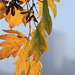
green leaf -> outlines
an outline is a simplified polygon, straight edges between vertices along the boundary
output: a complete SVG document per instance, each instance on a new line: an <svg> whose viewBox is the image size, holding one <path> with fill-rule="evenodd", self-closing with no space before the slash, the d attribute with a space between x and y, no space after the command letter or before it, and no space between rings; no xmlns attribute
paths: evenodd
<svg viewBox="0 0 75 75"><path fill-rule="evenodd" d="M43 16L42 20L44 27L48 34L49 36L52 30L52 22L51 17L49 13L48 5L47 0L43 0Z"/></svg>
<svg viewBox="0 0 75 75"><path fill-rule="evenodd" d="M32 47L31 46L31 50L33 50L33 52L32 57L35 59L32 59L38 61L40 57L44 52L44 51L48 51L48 46L46 37L45 33L45 29L43 27L41 21L38 25L37 29L33 32L31 43Z"/></svg>

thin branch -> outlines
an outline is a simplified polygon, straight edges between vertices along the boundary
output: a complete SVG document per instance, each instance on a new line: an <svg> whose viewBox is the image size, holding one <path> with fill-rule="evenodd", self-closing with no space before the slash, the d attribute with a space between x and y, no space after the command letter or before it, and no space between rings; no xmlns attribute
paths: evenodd
<svg viewBox="0 0 75 75"><path fill-rule="evenodd" d="M24 4L23 8L24 8L26 4Z"/></svg>
<svg viewBox="0 0 75 75"><path fill-rule="evenodd" d="M29 34L28 39L31 35L31 25L29 21Z"/></svg>

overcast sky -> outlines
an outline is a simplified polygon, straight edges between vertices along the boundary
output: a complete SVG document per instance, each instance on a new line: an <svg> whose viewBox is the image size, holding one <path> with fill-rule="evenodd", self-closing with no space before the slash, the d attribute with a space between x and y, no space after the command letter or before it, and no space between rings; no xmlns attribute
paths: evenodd
<svg viewBox="0 0 75 75"><path fill-rule="evenodd" d="M75 60L75 0L61 0L59 4L57 4L57 16L53 23L54 23L53 28L55 30L59 31L60 32L64 32L62 33L66 34L66 47L67 45L66 53L67 57L72 58L74 58Z"/></svg>

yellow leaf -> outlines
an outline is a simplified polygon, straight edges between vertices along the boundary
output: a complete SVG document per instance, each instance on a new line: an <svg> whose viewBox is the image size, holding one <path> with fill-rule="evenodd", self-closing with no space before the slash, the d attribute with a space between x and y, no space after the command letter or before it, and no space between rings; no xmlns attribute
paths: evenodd
<svg viewBox="0 0 75 75"><path fill-rule="evenodd" d="M29 54L31 50L30 45L30 41L25 40L27 41L24 43L24 45L23 49L19 50L17 54L17 56L19 56L18 60L14 63L16 65L16 69L15 71L16 73L15 72L16 75L20 74L21 75L22 71L26 70L25 71L25 75L27 75L30 64L30 58Z"/></svg>
<svg viewBox="0 0 75 75"><path fill-rule="evenodd" d="M19 31L15 30L2 30L5 32L10 33L17 34L19 37L24 38L26 37L24 34Z"/></svg>
<svg viewBox="0 0 75 75"><path fill-rule="evenodd" d="M0 45L2 48L0 51L0 60L6 58L7 58L14 54L14 52L18 51L25 42L27 39L26 38L22 38L12 34L8 34L4 35L1 35L0 38L1 39L6 41L0 43Z"/></svg>
<svg viewBox="0 0 75 75"><path fill-rule="evenodd" d="M52 1L48 0L48 4L52 11L54 15L55 18L57 14L56 3L55 5L54 1Z"/></svg>
<svg viewBox="0 0 75 75"><path fill-rule="evenodd" d="M0 12L0 18L1 20L4 16L2 12Z"/></svg>
<svg viewBox="0 0 75 75"><path fill-rule="evenodd" d="M28 15L24 15L22 19L22 21L26 28L26 26L27 22L26 24L27 20L26 22L26 16Z"/></svg>
<svg viewBox="0 0 75 75"><path fill-rule="evenodd" d="M54 15L55 18L57 14L56 3L55 5L54 1L60 2L60 0L47 0L48 4L48 5L51 9ZM38 18L42 16L43 12L43 2L45 1L41 0L36 3L39 4L39 13ZM45 10L45 9L44 8L44 10Z"/></svg>
<svg viewBox="0 0 75 75"><path fill-rule="evenodd" d="M2 48L0 51L0 60L6 58L10 57L12 55L15 59L15 57L19 56L18 60L14 63L16 66L16 71L15 69L16 74L15 72L16 75L20 74L21 75L22 71L26 70L25 71L26 75L28 72L29 67L30 65L30 61L31 47L30 41L25 38L25 35L18 31L14 30L2 30L8 33L13 33L18 35L18 36L11 34L2 35L1 34L0 39L5 40L4 42L0 43L0 45ZM23 47L23 48L20 47L24 46Z"/></svg>
<svg viewBox="0 0 75 75"><path fill-rule="evenodd" d="M55 0L56 2L60 2L60 0Z"/></svg>
<svg viewBox="0 0 75 75"><path fill-rule="evenodd" d="M22 20L24 16L24 15L28 15L26 14L23 15L19 13L23 12L22 11L18 10L15 8L15 14L16 15L12 16L10 11L8 14L9 15L5 15L5 19L8 23L10 28L12 28L20 25L21 23L22 25ZM23 9L25 10L23 10L24 12L28 10Z"/></svg>
<svg viewBox="0 0 75 75"><path fill-rule="evenodd" d="M48 5L51 9L54 15L55 18L57 14L57 12L56 3L55 5L54 1L60 2L60 0L46 0L48 1Z"/></svg>
<svg viewBox="0 0 75 75"><path fill-rule="evenodd" d="M6 9L6 5L2 2L0 2L0 12L5 13Z"/></svg>
<svg viewBox="0 0 75 75"><path fill-rule="evenodd" d="M2 2L0 2L0 18L1 20L4 16L5 10L6 12L6 7L4 3Z"/></svg>
<svg viewBox="0 0 75 75"><path fill-rule="evenodd" d="M39 9L38 18L42 16L43 10L43 2L42 1L44 0L41 0L36 3L39 4Z"/></svg>
<svg viewBox="0 0 75 75"><path fill-rule="evenodd" d="M30 68L28 72L28 75L41 75L41 71L42 65L39 60L37 63L34 59L32 62L31 60Z"/></svg>

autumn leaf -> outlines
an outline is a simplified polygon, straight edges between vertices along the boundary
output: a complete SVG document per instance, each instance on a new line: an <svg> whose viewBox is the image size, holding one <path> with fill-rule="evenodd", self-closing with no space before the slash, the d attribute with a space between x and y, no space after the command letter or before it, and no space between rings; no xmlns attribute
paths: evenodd
<svg viewBox="0 0 75 75"><path fill-rule="evenodd" d="M60 2L60 0L46 0L48 1L48 5L51 9L54 15L55 18L57 14L57 12L56 3L55 5L54 1Z"/></svg>
<svg viewBox="0 0 75 75"><path fill-rule="evenodd" d="M12 16L10 11L7 16L5 13L5 19L8 23L10 28L12 28L20 25L20 23L21 25L23 21L22 20L24 16L28 14L23 15L19 13L23 12L19 10L18 11L15 7L15 14L16 15ZM26 9L22 10L25 12L28 10Z"/></svg>
<svg viewBox="0 0 75 75"><path fill-rule="evenodd" d="M55 5L54 1L60 2L60 0L40 0L39 2L38 0L39 7L39 11L38 18L42 16L42 19L41 20L43 24L45 29L49 35L50 35L50 34L52 30L52 24L51 15L50 17L48 6L50 7L54 15L55 18L57 14L56 3Z"/></svg>
<svg viewBox="0 0 75 75"><path fill-rule="evenodd" d="M55 18L57 14L57 12L56 3L55 5L54 1L59 2L61 1L59 0L46 0L47 4L48 4L47 7L48 9L48 5L50 7L54 15ZM38 18L42 16L43 12L43 8L45 8L43 6L45 2L44 0L41 0L36 3L39 4L39 11Z"/></svg>
<svg viewBox="0 0 75 75"><path fill-rule="evenodd" d="M48 4L52 11L54 15L55 18L57 14L56 3L55 5L54 1L52 1L48 0Z"/></svg>
<svg viewBox="0 0 75 75"><path fill-rule="evenodd" d="M30 62L31 48L31 42L27 40L23 40L25 41L23 44L23 48L21 49L18 48L18 50L16 50L12 53L13 57L19 56L18 60L14 63L16 65L15 74L15 75L19 75L17 74L21 75L21 74L25 69L25 75L31 75L31 74L35 75L39 74L37 75L41 75L41 63L39 61L37 62L33 60L32 60L31 64ZM23 39L25 37L24 34L21 33L21 32L14 30L2 30L8 33L13 33L18 35L19 37ZM14 47L15 43L14 42L14 45L12 44ZM13 34L9 35L11 36ZM33 70L36 69L36 71ZM17 39L16 37L15 39ZM41 34L42 34L42 33L41 32ZM9 40L10 40L10 39L9 38ZM11 40L11 42L12 42L12 41ZM9 44L9 46L10 46L10 45ZM35 66L35 64L36 64L36 65Z"/></svg>
<svg viewBox="0 0 75 75"><path fill-rule="evenodd" d="M49 13L48 5L47 0L43 0L43 13L42 22L44 27L48 34L50 34L52 30L52 22L51 17Z"/></svg>
<svg viewBox="0 0 75 75"><path fill-rule="evenodd" d="M42 63L41 65L40 61L36 62L34 59L32 62L31 60L30 69L29 67L28 75L41 75Z"/></svg>
<svg viewBox="0 0 75 75"><path fill-rule="evenodd" d="M6 7L4 3L2 2L0 2L0 19L4 18L4 14L6 10Z"/></svg>
<svg viewBox="0 0 75 75"><path fill-rule="evenodd" d="M26 36L20 32L15 30L2 30L8 33L13 33L13 34L9 34L3 35L0 36L0 39L5 40L7 40L1 43L0 44L1 47L3 47L0 51L0 60L6 58L10 57L12 55L15 59L15 57L19 56L19 59L14 63L16 66L16 71L15 69L16 74L15 72L16 75L23 73L21 72L25 70L25 73L29 72L28 71L28 69L30 65L30 54L31 50L30 52L31 48L30 41L25 38ZM13 35L14 34L17 34L19 36ZM23 46L22 50L21 47L21 46Z"/></svg>
<svg viewBox="0 0 75 75"><path fill-rule="evenodd" d="M22 33L20 31L14 30L3 30L4 32L16 34L19 36L17 37L25 38L26 36Z"/></svg>
<svg viewBox="0 0 75 75"><path fill-rule="evenodd" d="M37 4L39 5L39 11L38 18L41 17L41 22L36 25L35 21L36 22L37 22L37 18L35 18L35 17L34 6L36 10L35 11L37 11L34 0L32 0L32 5L30 5L29 1L31 0L16 0L6 1L2 0L2 2L0 2L0 19L5 18L5 19L8 23L10 28L12 28L9 30L2 30L7 33L9 34L1 35L0 34L0 39L5 41L0 43L0 47L2 47L2 49L0 51L0 60L7 58L9 58L11 56L15 58L16 57L18 57L18 59L14 64L16 65L15 74L16 75L21 75L22 72L25 71L25 75L41 75L42 64L41 63L39 60L42 55L44 52L49 50L47 40L46 33L44 32L47 32L49 36L52 30L52 21L51 16L48 8L49 6L52 11L55 18L57 14L57 10L56 6L55 1L58 2L60 2L60 0L38 0ZM21 24L23 23L26 28L27 22L29 25L29 35L28 37L19 31L15 30L12 30L13 27L19 26ZM34 25L30 23L31 19L33 21L36 28L35 30L32 29L32 25ZM24 4L23 9L22 11L18 10L18 9L22 8L19 6L22 4ZM15 10L15 15L11 16L13 15L10 13L14 13L13 10L14 12ZM27 9L24 9L25 4L27 7ZM32 39L30 41L30 37L31 35ZM6 9L7 10L7 14L6 11ZM7 9L8 8L8 11ZM29 9L31 10L28 10Z"/></svg>
<svg viewBox="0 0 75 75"><path fill-rule="evenodd" d="M33 60L30 64L31 47L31 42L29 41L25 38L26 36L20 32L15 30L2 30L8 33L13 33L13 34L9 34L3 35L0 36L0 39L5 40L7 40L1 43L0 42L0 46L4 47L0 50L0 60L6 58L10 57L11 54L14 58L18 56L19 56L18 60L14 63L16 65L15 74L15 75L19 75L17 74L21 75L22 71L26 70L25 71L25 74L27 75L31 75L33 72L33 75L38 75L36 74L41 75L41 63L39 61L37 62ZM22 45L24 46L22 47L24 48L20 49ZM14 34L17 34L19 36L13 35ZM33 70L36 68L36 71Z"/></svg>
<svg viewBox="0 0 75 75"><path fill-rule="evenodd" d="M52 30L52 22L51 17L49 13L48 5L47 0L41 0L43 1L38 3L42 6L38 9L40 10L41 7L41 11L38 12L42 15L42 17L41 21L43 26L44 26L44 29L48 32L46 33L50 34ZM39 14L39 16L40 16L40 15Z"/></svg>
<svg viewBox="0 0 75 75"><path fill-rule="evenodd" d="M0 39L5 40L5 41L0 43L0 45L2 48L0 51L0 60L6 58L11 57L9 56L13 55L13 53L14 53L20 49L23 44L26 40L26 38L22 38L18 36L20 35L17 36L12 34L7 34L5 35L0 35ZM16 32L17 32L17 31L16 30Z"/></svg>
<svg viewBox="0 0 75 75"><path fill-rule="evenodd" d="M41 0L36 3L39 5L39 9L38 18L42 16L43 12L43 0Z"/></svg>
<svg viewBox="0 0 75 75"><path fill-rule="evenodd" d="M41 21L38 25L37 29L33 32L31 42L32 45L31 50L33 50L32 58L33 56L34 58L35 59L33 60L38 61L40 57L44 52L44 51L48 51L48 46L46 37L45 32L45 31L41 23Z"/></svg>
<svg viewBox="0 0 75 75"><path fill-rule="evenodd" d="M0 18L1 20L4 16L2 12L0 12Z"/></svg>
<svg viewBox="0 0 75 75"><path fill-rule="evenodd" d="M26 22L26 16L28 15L24 15L22 19L22 21L26 28L26 26L27 22L26 24L27 20Z"/></svg>
<svg viewBox="0 0 75 75"><path fill-rule="evenodd" d="M20 50L18 51L17 56L19 56L18 60L14 63L16 66L16 70L15 71L16 73L14 74L19 75L17 74L21 75L22 71L26 70L25 71L25 75L27 75L28 70L30 65L30 55L29 55L31 50L30 45L31 47L30 42L31 41L26 40L24 44L24 47Z"/></svg>
<svg viewBox="0 0 75 75"><path fill-rule="evenodd" d="M53 1L60 2L60 0L59 0L55 0Z"/></svg>

